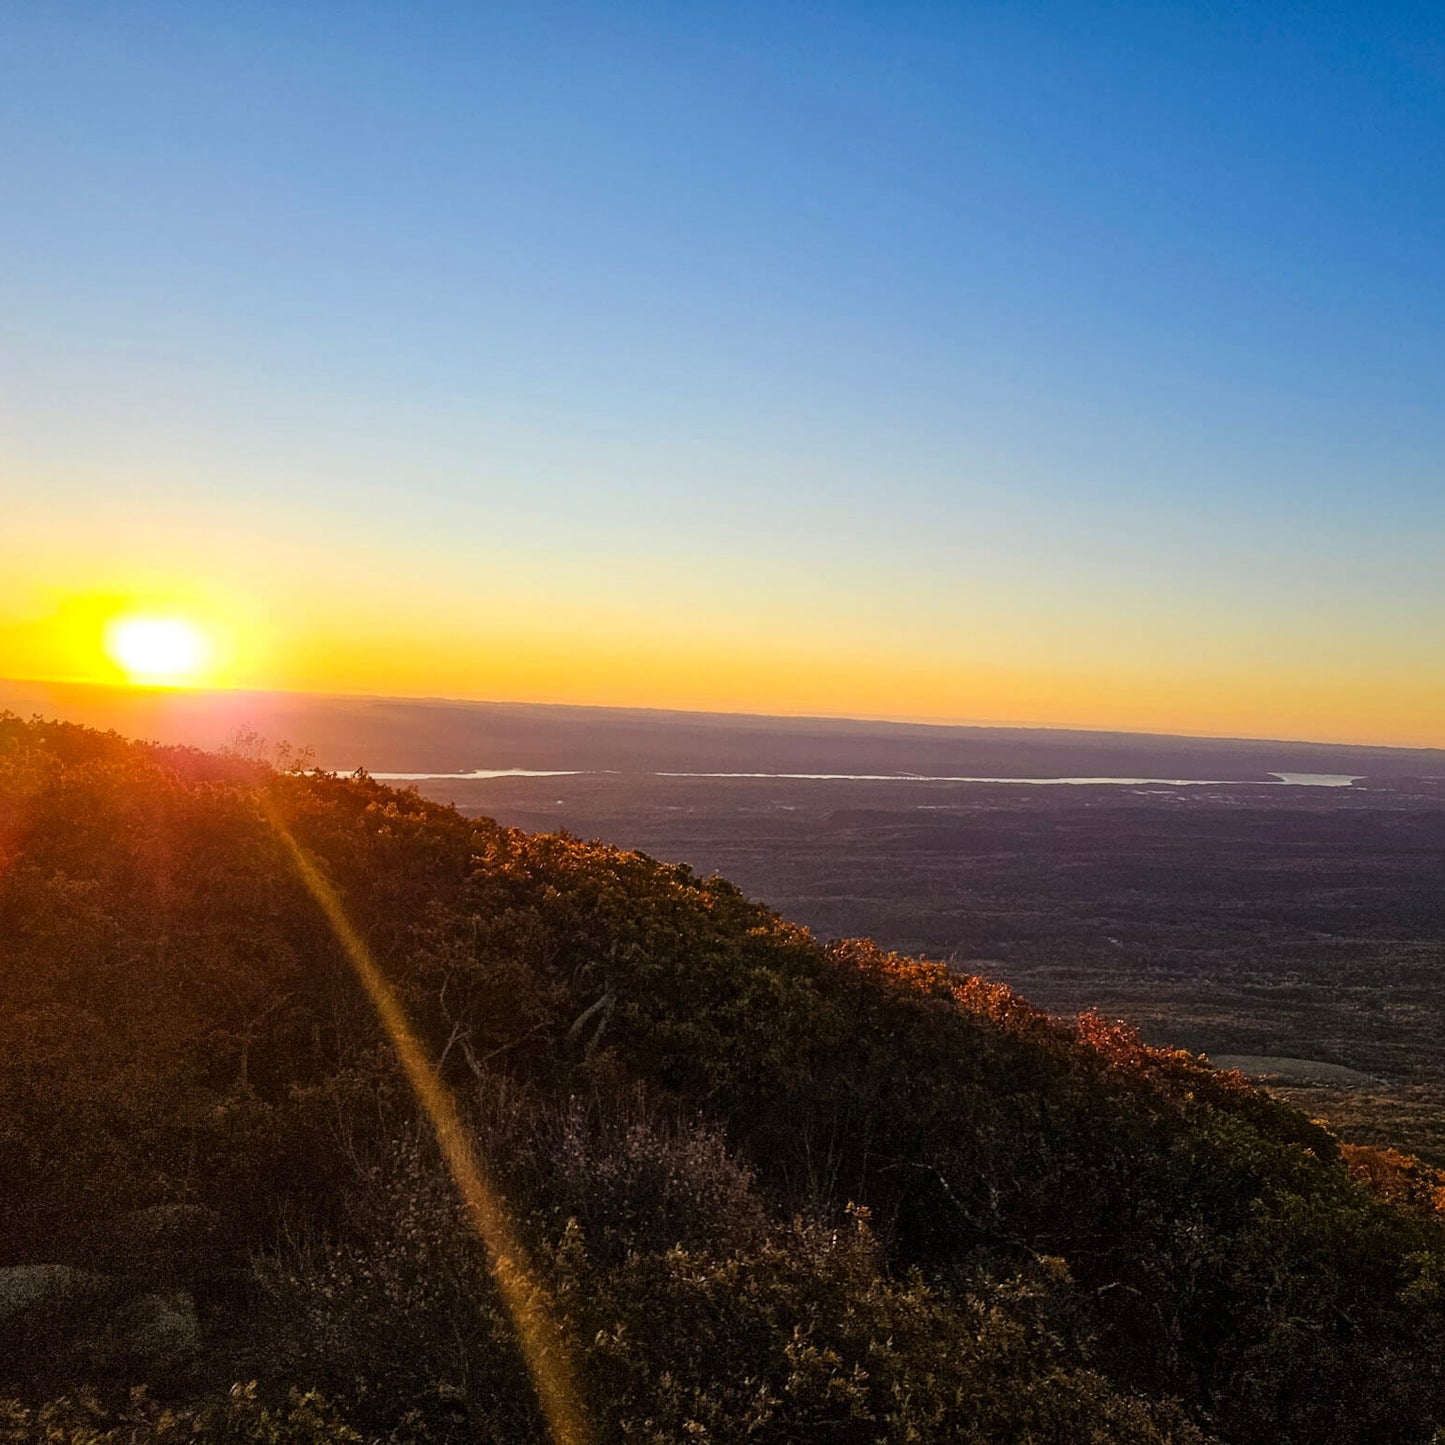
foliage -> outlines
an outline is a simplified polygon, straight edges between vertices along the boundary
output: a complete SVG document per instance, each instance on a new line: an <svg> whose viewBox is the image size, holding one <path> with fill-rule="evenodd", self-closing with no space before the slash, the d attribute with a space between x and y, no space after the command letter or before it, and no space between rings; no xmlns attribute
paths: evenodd
<svg viewBox="0 0 1445 1445"><path fill-rule="evenodd" d="M536 1405L487 1267L359 987L271 822L278 814L330 879L440 1064L574 1342L587 1395L605 1440L823 1441L1422 1442L1445 1420L1445 1239L1433 1172L1402 1154L1341 1147L1326 1129L1246 1083L1089 1014L1070 1024L1044 1016L1005 988L854 940L825 947L716 878L566 835L531 836L462 816L366 778L275 771L253 757L145 747L73 727L0 719L0 1266L63 1263L125 1289L184 1290L205 1324L205 1358L147 1379L160 1398L202 1392L190 1415L139 1403L131 1436L98 1406L34 1401L130 1385L76 1349L12 1352L10 1439L158 1440L189 1426L203 1439L490 1439L537 1439ZM216 1401L217 1382L255 1375L265 1389Z"/></svg>
<svg viewBox="0 0 1445 1445"><path fill-rule="evenodd" d="M135 1389L122 1407L107 1409L91 1395L54 1400L32 1410L16 1402L0 1402L0 1445L181 1445L187 1441L200 1445L361 1445L363 1437L346 1425L318 1395L293 1391L280 1406L269 1406L259 1400L254 1382L233 1387L224 1400L193 1408L168 1408L154 1401L144 1389Z"/></svg>

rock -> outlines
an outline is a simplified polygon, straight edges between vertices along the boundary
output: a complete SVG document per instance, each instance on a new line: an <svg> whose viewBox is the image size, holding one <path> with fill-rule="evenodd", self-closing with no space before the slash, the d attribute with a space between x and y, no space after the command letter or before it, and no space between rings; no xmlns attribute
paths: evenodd
<svg viewBox="0 0 1445 1445"><path fill-rule="evenodd" d="M20 1352L32 1366L43 1367L68 1360L109 1371L154 1372L173 1370L191 1362L201 1346L201 1330L192 1295L182 1290L137 1292L123 1280L52 1262L0 1268L0 1354Z"/></svg>
<svg viewBox="0 0 1445 1445"><path fill-rule="evenodd" d="M61 1264L30 1264L0 1268L0 1324L33 1309L43 1307L60 1307L81 1302L95 1295L105 1284L104 1277Z"/></svg>

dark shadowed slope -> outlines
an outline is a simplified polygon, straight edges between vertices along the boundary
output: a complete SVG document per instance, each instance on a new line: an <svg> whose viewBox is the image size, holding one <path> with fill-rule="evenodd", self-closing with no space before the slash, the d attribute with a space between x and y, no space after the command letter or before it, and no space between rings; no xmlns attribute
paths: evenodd
<svg viewBox="0 0 1445 1445"><path fill-rule="evenodd" d="M0 720L0 1222L0 1360L17 1403L0 1420L9 1440L81 1441L97 1417L125 1439L347 1439L335 1411L373 1438L535 1441L537 1409L476 1239L466 1227L367 1002L271 820L280 819L315 861L424 1036L504 1195L568 1340L599 1441L1234 1441L1422 1445L1444 1420L1445 1249L1431 1172L1400 1156L1347 1150L1303 1115L1185 1055L1152 1050L1095 1017L1060 1025L1000 987L852 942L825 949L721 880L574 838L516 833L362 779L279 775L237 759L139 747L70 727ZM142 1381L183 1407L178 1427L140 1405L117 1417L122 1387ZM39 1400L90 1385L99 1401L37 1413ZM289 1388L319 1388L332 1404L284 1403ZM225 1394L236 1379L258 1381L256 1396Z"/></svg>

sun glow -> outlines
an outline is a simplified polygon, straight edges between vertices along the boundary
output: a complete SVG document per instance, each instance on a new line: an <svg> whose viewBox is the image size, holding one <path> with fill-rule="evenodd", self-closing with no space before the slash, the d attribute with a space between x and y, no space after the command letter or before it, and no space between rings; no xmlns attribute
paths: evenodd
<svg viewBox="0 0 1445 1445"><path fill-rule="evenodd" d="M104 648L107 656L123 671L130 682L137 685L180 687L192 685L199 681L211 658L212 650L209 638L197 625L181 617L128 615L113 619L104 630Z"/></svg>

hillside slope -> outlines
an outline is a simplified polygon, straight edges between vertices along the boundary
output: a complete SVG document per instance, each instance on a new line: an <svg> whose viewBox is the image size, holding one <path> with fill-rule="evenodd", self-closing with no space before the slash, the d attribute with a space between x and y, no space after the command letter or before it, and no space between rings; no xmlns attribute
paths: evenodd
<svg viewBox="0 0 1445 1445"><path fill-rule="evenodd" d="M1445 1243L1433 1174L1399 1155L1348 1150L1304 1116L1185 1055L1151 1050L1097 1018L1056 1023L1002 988L852 942L825 947L715 878L566 836L518 834L358 777L282 774L241 758L143 746L78 728L0 718L0 1393L13 1395L0 1440L125 1438L526 1440L543 1439L533 1392L486 1262L368 1000L285 840L294 836L403 1002L511 1209L600 1441L813 1441L1426 1442L1445 1420ZM142 1382L179 1414L123 1397Z"/></svg>

